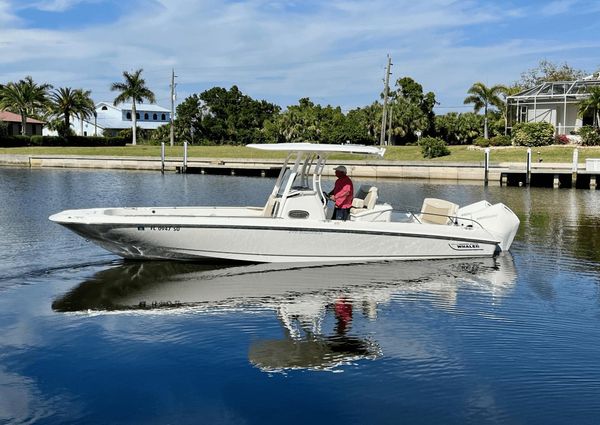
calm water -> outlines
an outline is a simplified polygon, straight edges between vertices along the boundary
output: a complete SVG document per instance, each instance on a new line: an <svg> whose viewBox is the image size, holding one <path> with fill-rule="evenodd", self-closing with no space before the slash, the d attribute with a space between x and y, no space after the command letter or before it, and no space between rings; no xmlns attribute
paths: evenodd
<svg viewBox="0 0 600 425"><path fill-rule="evenodd" d="M273 183L271 179L130 172L0 169L0 423L183 424L341 423L345 424L595 424L600 422L600 196L594 191L508 188L379 181L380 197L397 206L418 206L426 196L456 199L462 204L485 198L510 205L523 221L511 253L492 260L421 262L302 268L280 266L125 262L47 220L48 215L64 209L109 206L228 205L264 203Z"/></svg>

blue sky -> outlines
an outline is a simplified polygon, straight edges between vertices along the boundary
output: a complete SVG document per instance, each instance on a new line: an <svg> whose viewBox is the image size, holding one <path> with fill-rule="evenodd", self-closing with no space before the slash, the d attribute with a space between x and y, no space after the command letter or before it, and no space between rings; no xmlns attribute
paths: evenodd
<svg viewBox="0 0 600 425"><path fill-rule="evenodd" d="M143 68L147 82L163 106L169 107L169 80L172 67L177 71L178 101L217 85L228 88L235 83L245 94L285 106L296 103L300 97L309 97L316 103L338 105L347 110L372 103L382 90L386 55L390 54L393 60L392 81L404 76L410 76L436 95L439 102L438 113L469 110L462 103L471 84L479 80L491 86L498 83L509 84L519 79L521 73L536 66L542 58L592 72L600 68L600 2L587 0L528 1L438 0L420 2L400 0L343 0L321 1L240 0L234 1L200 0L0 0L0 82L13 81L31 75L36 81L52 83L55 87L89 88L95 101L112 100L116 95L109 90L110 83L121 80L122 71Z"/></svg>

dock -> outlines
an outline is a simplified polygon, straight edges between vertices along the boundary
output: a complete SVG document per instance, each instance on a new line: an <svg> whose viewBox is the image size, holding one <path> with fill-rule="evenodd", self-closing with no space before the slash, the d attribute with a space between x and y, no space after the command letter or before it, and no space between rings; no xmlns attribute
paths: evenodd
<svg viewBox="0 0 600 425"><path fill-rule="evenodd" d="M597 189L600 172L600 159L587 159L584 164L545 163L541 162L535 163L491 163L486 161L467 163L416 161L358 160L346 160L342 161L347 168L349 176L370 179L407 179L480 182L493 185L510 186L562 188ZM54 155L6 155L0 155L0 166L14 166L34 168L76 168L99 169L144 170L152 171L173 172L185 174L205 174L273 177L278 175L283 163L283 159L197 158L175 157L166 158L148 157L125 157ZM334 168L338 162L331 162L322 173L326 176L334 176Z"/></svg>

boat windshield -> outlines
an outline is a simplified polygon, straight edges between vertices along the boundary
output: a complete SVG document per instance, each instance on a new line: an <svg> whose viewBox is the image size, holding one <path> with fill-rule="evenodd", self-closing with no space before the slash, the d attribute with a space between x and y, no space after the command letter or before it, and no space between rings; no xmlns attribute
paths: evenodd
<svg viewBox="0 0 600 425"><path fill-rule="evenodd" d="M277 196L284 196L285 192L300 191L315 191L318 193L322 193L321 184L321 175L326 162L326 158L323 154L311 152L296 152L289 155L283 166L276 185L277 191Z"/></svg>

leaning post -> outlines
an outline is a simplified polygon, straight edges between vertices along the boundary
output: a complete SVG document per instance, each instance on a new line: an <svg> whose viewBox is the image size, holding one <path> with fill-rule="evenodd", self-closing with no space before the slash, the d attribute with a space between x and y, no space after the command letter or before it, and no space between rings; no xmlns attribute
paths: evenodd
<svg viewBox="0 0 600 425"><path fill-rule="evenodd" d="M165 164L165 143L163 142L161 142L161 173L164 174Z"/></svg>
<svg viewBox="0 0 600 425"><path fill-rule="evenodd" d="M488 146L486 149L485 147L484 162L484 186L488 186L489 180L489 167L490 149Z"/></svg>
<svg viewBox="0 0 600 425"><path fill-rule="evenodd" d="M531 148L528 148L527 151L526 173L526 186L529 186L531 181L531 171L532 161L531 163L532 157L532 153Z"/></svg>

